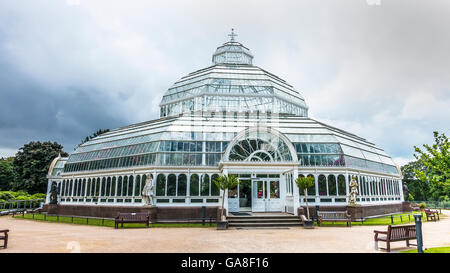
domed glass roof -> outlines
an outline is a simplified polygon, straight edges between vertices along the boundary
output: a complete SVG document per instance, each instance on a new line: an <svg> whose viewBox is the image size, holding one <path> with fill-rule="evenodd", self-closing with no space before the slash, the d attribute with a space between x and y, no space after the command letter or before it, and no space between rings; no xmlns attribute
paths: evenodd
<svg viewBox="0 0 450 273"><path fill-rule="evenodd" d="M362 171L398 176L399 173L391 157L380 148L365 139L307 117L308 108L302 96L284 80L252 64L253 56L247 48L235 41L232 33L232 40L217 48L213 56L213 66L191 73L175 83L166 93L161 102L161 118L116 129L96 137L78 147L61 166L55 164L55 169L64 169L64 173L68 175L81 172L95 172L154 167L180 166L195 167L211 167L240 162L255 164L271 162L288 162L296 164L302 168L319 168L326 167L343 170Z"/></svg>
<svg viewBox="0 0 450 273"><path fill-rule="evenodd" d="M300 93L284 80L252 64L253 56L249 49L233 39L236 35L231 33L231 40L218 47L212 58L213 65L209 67L193 72L177 81L164 95L160 104L160 117L175 115L192 111L211 111L264 112L288 114L305 117L307 116L308 107Z"/></svg>

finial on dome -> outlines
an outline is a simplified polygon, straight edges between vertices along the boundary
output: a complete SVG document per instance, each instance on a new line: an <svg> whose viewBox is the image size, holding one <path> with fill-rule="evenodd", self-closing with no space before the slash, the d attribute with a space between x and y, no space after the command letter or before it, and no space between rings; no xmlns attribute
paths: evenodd
<svg viewBox="0 0 450 273"><path fill-rule="evenodd" d="M230 36L230 41L233 42L236 40L234 38L237 36L238 36L238 35L234 33L234 28L231 29L231 34L227 35Z"/></svg>

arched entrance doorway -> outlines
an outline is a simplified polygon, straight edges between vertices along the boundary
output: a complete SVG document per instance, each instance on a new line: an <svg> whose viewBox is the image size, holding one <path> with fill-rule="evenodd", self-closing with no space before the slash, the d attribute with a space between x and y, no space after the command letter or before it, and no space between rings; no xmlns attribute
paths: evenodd
<svg viewBox="0 0 450 273"><path fill-rule="evenodd" d="M242 211L263 212L284 211L286 187L285 183L287 174L292 172L293 168L298 165L297 155L293 146L287 138L277 131L271 128L264 127L264 128L259 127L246 130L237 135L230 144L225 152L222 163L228 174L238 175L239 185L234 189L230 189L228 193L228 208L230 212Z"/></svg>

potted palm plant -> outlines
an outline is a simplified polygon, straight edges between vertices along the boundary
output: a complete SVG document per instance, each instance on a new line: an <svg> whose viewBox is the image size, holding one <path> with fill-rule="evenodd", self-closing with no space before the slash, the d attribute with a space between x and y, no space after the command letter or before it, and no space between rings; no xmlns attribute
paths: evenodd
<svg viewBox="0 0 450 273"><path fill-rule="evenodd" d="M313 228L314 226L314 222L310 218L309 208L308 204L307 195L307 189L315 185L315 182L314 177L298 177L296 181L296 183L300 191L303 191L305 198L307 216L306 220L302 221L304 222L304 227L307 228Z"/></svg>
<svg viewBox="0 0 450 273"><path fill-rule="evenodd" d="M225 216L224 215L224 202L226 191L230 188L234 188L238 183L238 179L236 176L232 175L230 176L226 175L222 175L218 177L213 181L217 186L223 192L222 199L222 205L220 219L217 223L217 229L220 230L227 229L228 227L228 221L227 221Z"/></svg>

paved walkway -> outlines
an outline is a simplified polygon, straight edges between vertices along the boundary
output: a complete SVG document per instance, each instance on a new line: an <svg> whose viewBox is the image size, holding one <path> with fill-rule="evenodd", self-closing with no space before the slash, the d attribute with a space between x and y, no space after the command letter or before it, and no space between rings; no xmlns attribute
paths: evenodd
<svg viewBox="0 0 450 273"><path fill-rule="evenodd" d="M231 229L224 231L219 231L214 228L150 228L118 229L103 227L47 222L19 219L14 219L9 216L2 216L0 220L0 229L10 229L8 249L0 249L0 253L19 252L120 252L128 253L133 252L277 252L327 252L331 253L382 252L374 250L373 229L383 230L387 227L375 226L331 227L320 227L310 230L299 227L287 229L264 229L242 230ZM423 229L424 247L450 246L450 218L446 217L437 222L423 222ZM394 242L391 246L393 252L409 249L404 242ZM442 212L450 217L450 211Z"/></svg>

